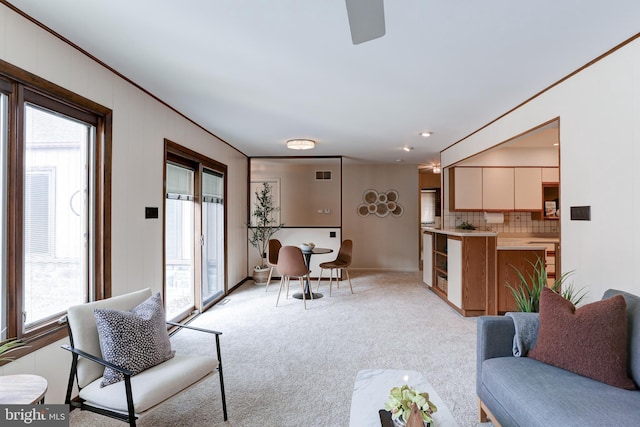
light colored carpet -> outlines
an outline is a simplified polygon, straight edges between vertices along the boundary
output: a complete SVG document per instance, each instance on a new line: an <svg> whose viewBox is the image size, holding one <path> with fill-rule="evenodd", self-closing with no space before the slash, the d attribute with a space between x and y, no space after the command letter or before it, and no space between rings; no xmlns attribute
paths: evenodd
<svg viewBox="0 0 640 427"><path fill-rule="evenodd" d="M192 324L222 331L221 342L229 420L223 423L218 376L210 378L158 407L138 422L140 426L314 427L345 427L349 425L350 400L358 370L374 368L415 370L421 372L437 391L460 426L492 425L478 423L475 376L476 319L462 317L428 290L422 282L420 273L401 273L353 271L353 296L346 281L328 297L328 283L323 281L320 290L324 298L307 302L308 311L303 309L302 301L282 296L279 307L275 307L278 285L274 280L266 293L264 287L248 282L229 296L226 304L219 304L196 319ZM190 331L182 331L171 338L176 352L202 353L214 348L212 339ZM124 426L122 422L76 410L70 416L71 426ZM292 281L292 293L299 290Z"/></svg>

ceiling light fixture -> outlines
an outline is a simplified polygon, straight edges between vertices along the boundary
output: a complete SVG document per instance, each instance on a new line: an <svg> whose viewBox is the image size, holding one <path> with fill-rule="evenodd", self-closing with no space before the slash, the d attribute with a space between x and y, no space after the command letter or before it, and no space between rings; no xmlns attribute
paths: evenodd
<svg viewBox="0 0 640 427"><path fill-rule="evenodd" d="M412 148L414 147L410 147L406 146L402 148L404 151L409 152L414 149Z"/></svg>
<svg viewBox="0 0 640 427"><path fill-rule="evenodd" d="M426 138L429 137L434 133L432 132L426 131L424 132L420 132L419 135Z"/></svg>
<svg viewBox="0 0 640 427"><path fill-rule="evenodd" d="M286 141L286 144L289 149L300 150L314 149L316 142L312 140L308 139L294 139Z"/></svg>
<svg viewBox="0 0 640 427"><path fill-rule="evenodd" d="M441 166L438 164L433 166L432 171L435 174L440 174L441 172Z"/></svg>

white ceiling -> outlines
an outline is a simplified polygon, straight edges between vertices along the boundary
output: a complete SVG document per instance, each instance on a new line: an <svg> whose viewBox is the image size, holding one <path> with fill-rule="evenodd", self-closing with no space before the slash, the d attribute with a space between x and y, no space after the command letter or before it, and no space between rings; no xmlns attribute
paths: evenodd
<svg viewBox="0 0 640 427"><path fill-rule="evenodd" d="M352 45L344 0L54 0L9 0L11 4L75 44L205 128L249 156L341 155L369 162L396 162L431 164L439 160L439 151L474 131L629 38L640 32L640 0L545 0L527 1L501 0L385 0L386 36L360 45ZM317 147L312 151L294 152L285 148L285 140L302 137L316 139ZM427 140L417 135L424 130L435 132ZM402 146L415 147L410 153L401 150Z"/></svg>

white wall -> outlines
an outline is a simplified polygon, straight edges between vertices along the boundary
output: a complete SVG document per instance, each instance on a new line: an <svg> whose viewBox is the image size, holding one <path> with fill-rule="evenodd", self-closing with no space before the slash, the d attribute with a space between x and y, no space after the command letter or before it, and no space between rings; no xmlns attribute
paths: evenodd
<svg viewBox="0 0 640 427"><path fill-rule="evenodd" d="M590 301L600 299L606 288L616 288L640 294L640 225L640 167L640 102L640 38L618 50L457 144L443 151L441 158L443 166L447 166L548 121L556 117L560 117L560 140L561 206L565 207L561 212L562 268L564 272L574 270L573 281L577 287L588 286ZM571 221L569 206L591 206L591 221Z"/></svg>
<svg viewBox="0 0 640 427"><path fill-rule="evenodd" d="M342 212L343 239L353 239L353 253L352 268L404 271L417 271L419 267L419 240L420 234L419 203L419 184L418 169L413 165L365 165L345 158L343 162L343 189ZM366 217L358 216L357 207L363 203L363 193L369 189L373 189L380 193L395 189L399 195L398 203L404 207L404 214L399 217L370 215Z"/></svg>
<svg viewBox="0 0 640 427"><path fill-rule="evenodd" d="M228 286L232 287L247 276L246 219L248 166L246 157L82 54L0 4L0 58L113 110L112 231L112 287L114 296L150 286L155 291L162 291L162 211L159 219L144 220L144 206L163 207L163 163L164 137L227 165L228 243ZM0 368L0 374L19 373L34 373L42 375L49 381L48 402L59 403L63 402L70 357L59 347L60 343L56 343Z"/></svg>

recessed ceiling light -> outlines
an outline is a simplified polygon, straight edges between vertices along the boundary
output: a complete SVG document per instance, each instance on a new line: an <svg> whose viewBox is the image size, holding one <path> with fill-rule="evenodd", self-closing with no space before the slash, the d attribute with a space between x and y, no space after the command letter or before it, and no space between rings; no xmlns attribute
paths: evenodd
<svg viewBox="0 0 640 427"><path fill-rule="evenodd" d="M286 144L289 149L301 150L305 150L314 148L315 144L315 141L308 139L293 139L287 141Z"/></svg>
<svg viewBox="0 0 640 427"><path fill-rule="evenodd" d="M414 147L410 147L406 146L402 148L403 150L408 152L414 149L412 148Z"/></svg>
<svg viewBox="0 0 640 427"><path fill-rule="evenodd" d="M404 160L400 159L396 159L396 162L404 162Z"/></svg>
<svg viewBox="0 0 640 427"><path fill-rule="evenodd" d="M420 132L419 135L426 138L432 135L434 133L432 132L426 131L424 132Z"/></svg>
<svg viewBox="0 0 640 427"><path fill-rule="evenodd" d="M555 143L552 145L556 146L559 146L559 143Z"/></svg>

